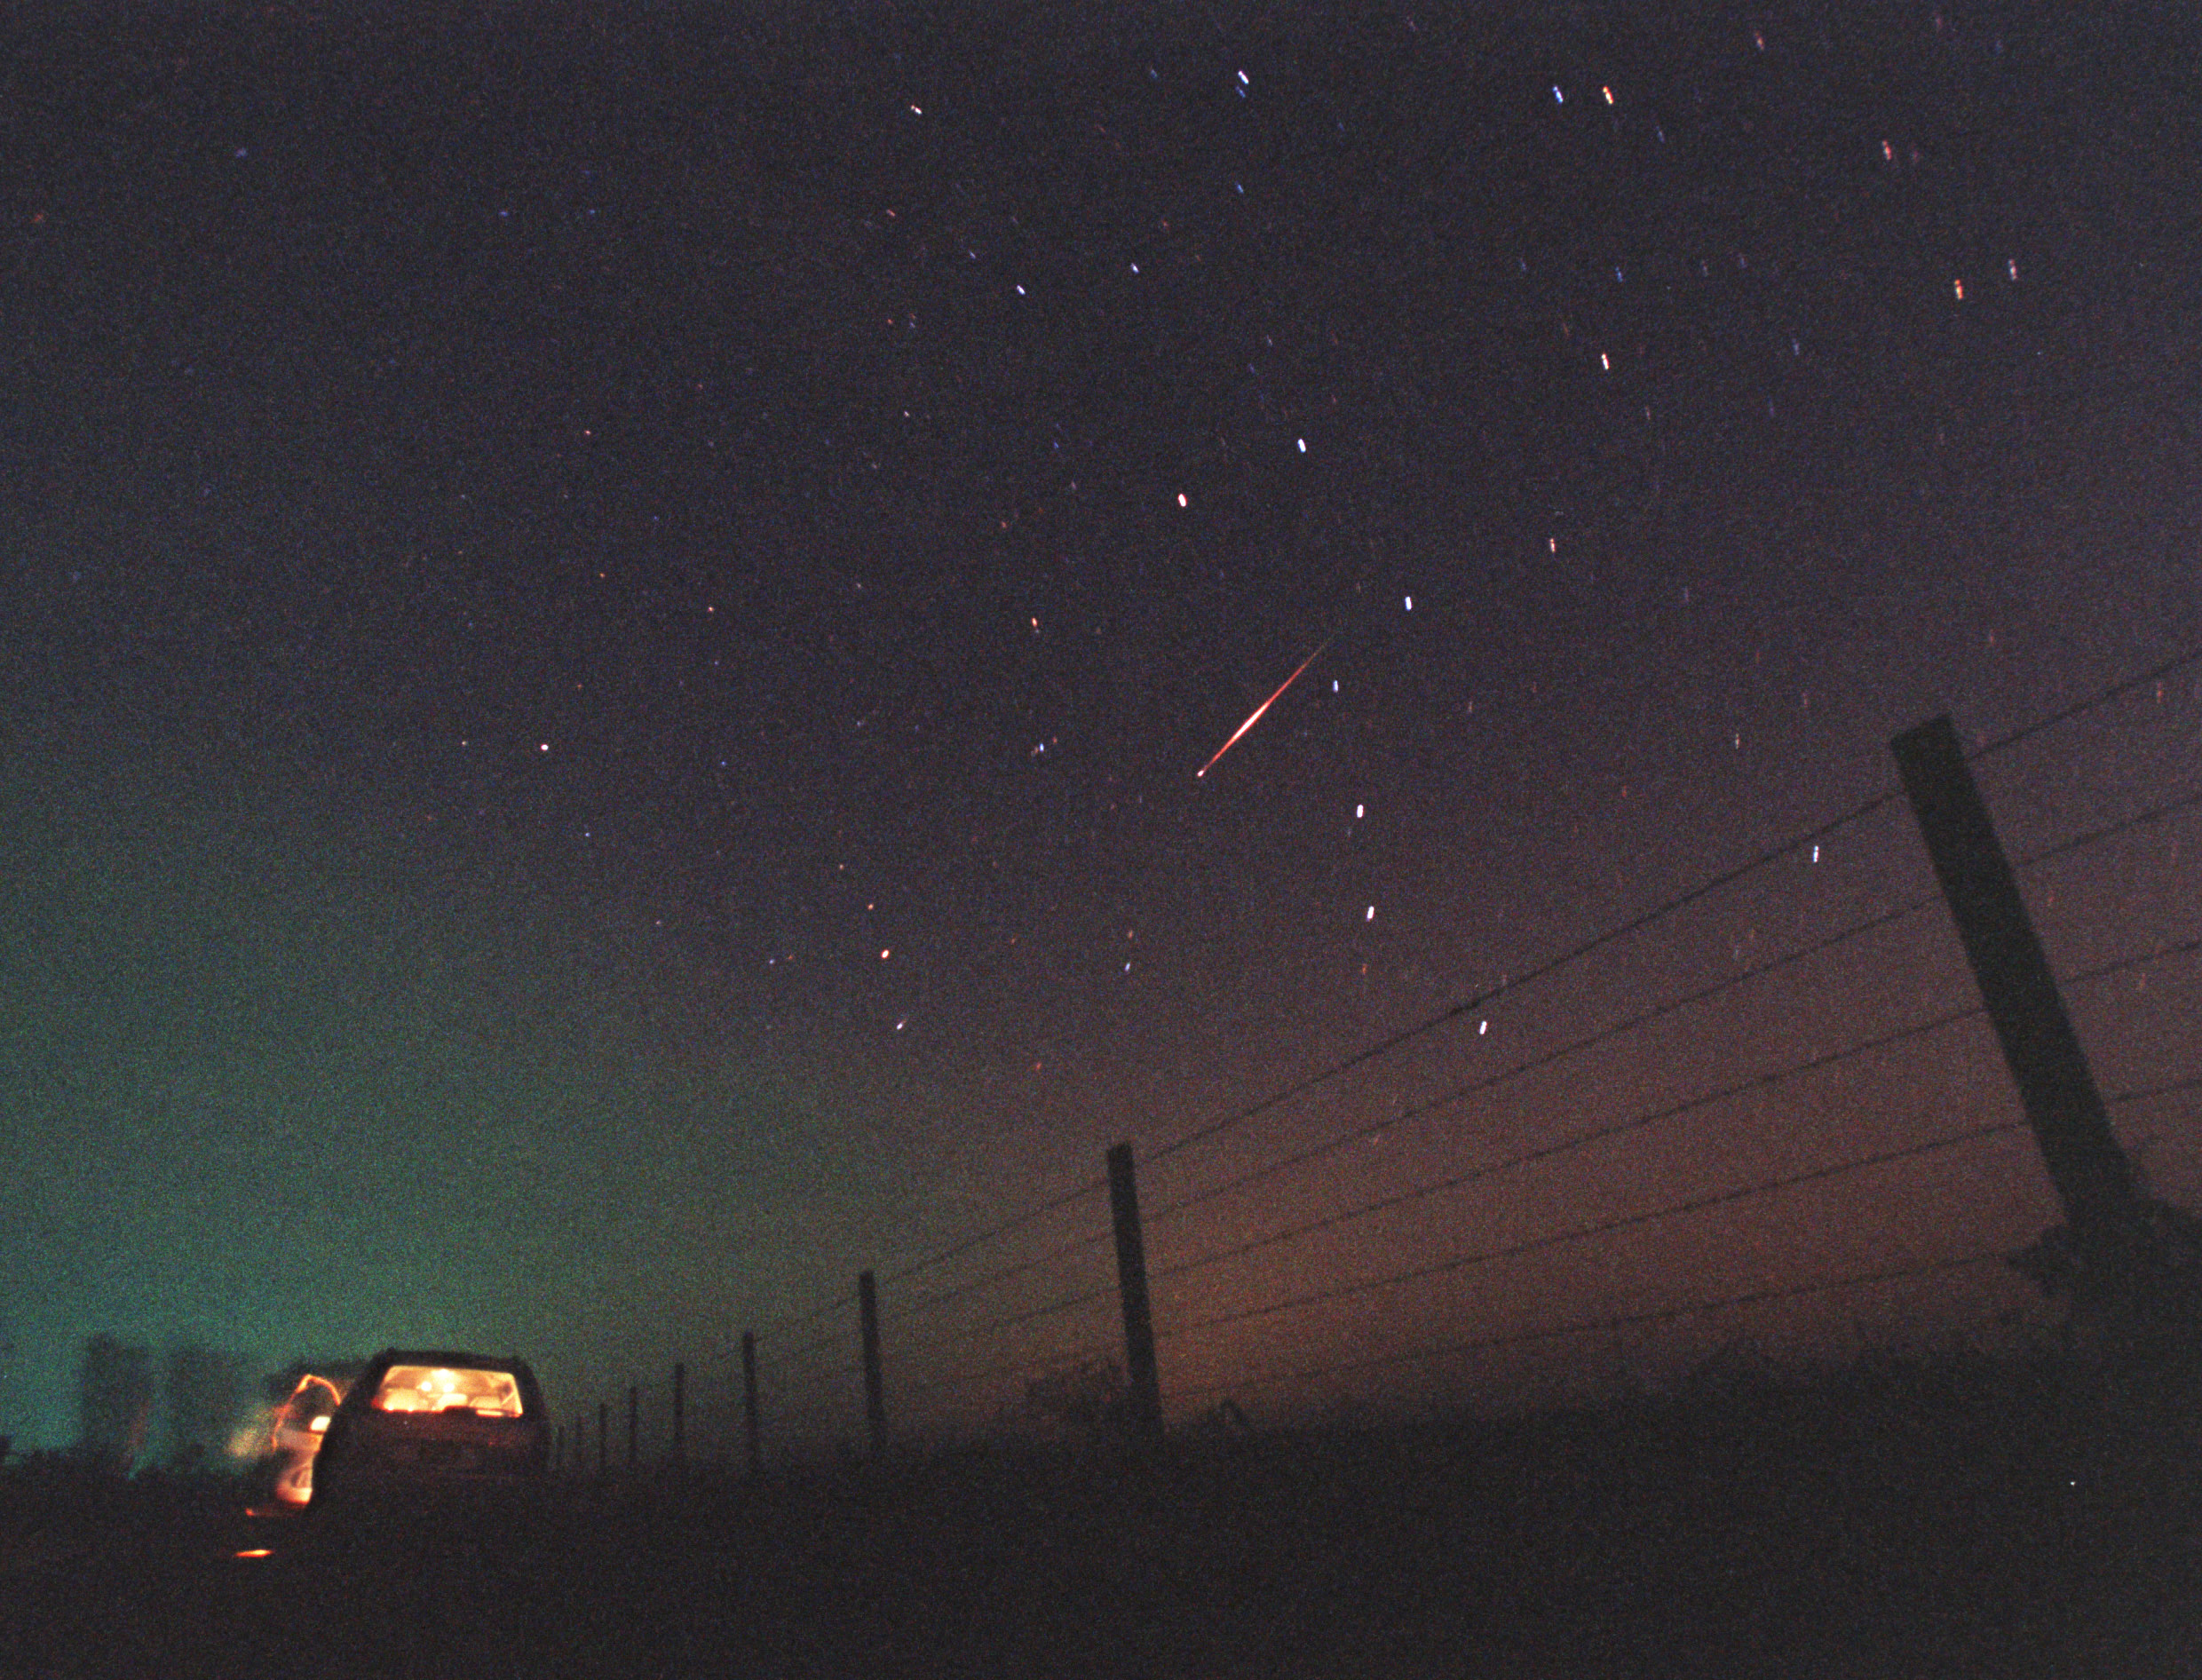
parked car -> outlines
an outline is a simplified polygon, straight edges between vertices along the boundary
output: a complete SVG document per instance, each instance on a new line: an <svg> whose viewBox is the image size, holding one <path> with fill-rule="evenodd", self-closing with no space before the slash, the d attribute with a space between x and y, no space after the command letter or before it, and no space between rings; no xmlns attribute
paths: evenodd
<svg viewBox="0 0 2202 1680"><path fill-rule="evenodd" d="M411 1510L427 1502L495 1502L532 1494L547 1473L550 1439L550 1422L534 1373L524 1360L454 1351L389 1349L371 1359L330 1418L313 1466L314 1508L382 1505Z"/></svg>

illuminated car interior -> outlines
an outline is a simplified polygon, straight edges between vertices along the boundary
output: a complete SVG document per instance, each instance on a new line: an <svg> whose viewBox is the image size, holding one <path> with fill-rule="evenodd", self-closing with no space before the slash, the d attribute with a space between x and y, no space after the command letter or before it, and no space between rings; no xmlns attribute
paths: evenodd
<svg viewBox="0 0 2202 1680"><path fill-rule="evenodd" d="M468 1413L479 1417L519 1418L524 1408L518 1383L512 1374L500 1371L397 1364L386 1372L371 1401L373 1410L388 1413Z"/></svg>
<svg viewBox="0 0 2202 1680"><path fill-rule="evenodd" d="M334 1381L309 1372L300 1377L294 1390L277 1411L269 1438L269 1450L276 1455L280 1465L274 1487L275 1495L283 1504L297 1507L312 1502L313 1464L335 1407L341 1402L343 1391Z"/></svg>

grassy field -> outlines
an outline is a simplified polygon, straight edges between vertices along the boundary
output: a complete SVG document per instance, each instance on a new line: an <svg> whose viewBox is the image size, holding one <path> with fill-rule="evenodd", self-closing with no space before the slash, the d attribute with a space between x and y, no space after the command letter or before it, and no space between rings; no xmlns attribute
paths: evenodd
<svg viewBox="0 0 2202 1680"><path fill-rule="evenodd" d="M0 1485L0 1672L12 1676L2173 1676L2202 1675L2202 1415L2187 1383L2103 1381L2039 1361L1897 1363L1792 1383L1759 1379L1593 1411L1175 1443L1159 1456L998 1446L743 1485L696 1477L558 1487L535 1526L470 1535L425 1508L382 1530L248 1516L240 1483L87 1478L52 1462L16 1467Z"/></svg>

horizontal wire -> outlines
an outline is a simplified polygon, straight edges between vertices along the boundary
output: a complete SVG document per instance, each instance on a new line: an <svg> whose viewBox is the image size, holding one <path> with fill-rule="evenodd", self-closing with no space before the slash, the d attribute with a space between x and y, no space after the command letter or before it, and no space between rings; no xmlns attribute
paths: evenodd
<svg viewBox="0 0 2202 1680"><path fill-rule="evenodd" d="M1435 1263L1375 1279L1358 1280L1271 1304L1225 1312L1156 1333L1158 1340L1319 1304L1616 1232L1924 1155L1979 1139L2012 1134L2025 1129L2024 1121L1988 1123L1930 1140L1696 1197L1685 1201Z"/></svg>
<svg viewBox="0 0 2202 1680"><path fill-rule="evenodd" d="M1755 1075L1751 1079L1429 1185L1403 1192L1152 1272L1156 1280L1168 1278L1462 1185L1679 1114L1984 1012L1984 1005L1976 1004L1828 1055ZM1933 901L1929 897L1912 900L1799 950L1515 1066L1402 1109L1383 1121L1353 1129L1169 1204L1152 1216L1159 1219L1458 1102L1657 1016L1900 918ZM2198 794L2136 815L2024 859L2020 867L2030 867L2202 800ZM2192 942L2170 945L2070 977L2066 984L2078 984L2128 967L2194 948Z"/></svg>
<svg viewBox="0 0 2202 1680"><path fill-rule="evenodd" d="M1900 793L1891 790L1879 794L1837 817L1764 851L1651 909L1588 939L1525 972L1456 1002L1438 1014L1397 1032L1352 1055L1253 1103L1203 1124L1147 1154L1150 1162L1167 1159L1433 1031L1506 994L1517 991L1607 946L1640 931L1899 798Z"/></svg>
<svg viewBox="0 0 2202 1680"><path fill-rule="evenodd" d="M1109 1188L1106 1177L1084 1182L987 1229L879 1276L880 1283L896 1283L1029 1224L1039 1218Z"/></svg>
<svg viewBox="0 0 2202 1680"><path fill-rule="evenodd" d="M1382 1121L1358 1128L1164 1205L1145 1216L1150 1224L1390 1129L1436 1106L1477 1094L1783 967L1805 959L1920 910L1934 901L1923 896L1847 928L1823 939L1689 994L1453 1091L1425 1105L1399 1112ZM1111 1240L1113 1232L1097 1231L1041 1255L905 1305L905 1313L927 1310ZM1061 1305L1075 1304L1089 1296L1077 1296Z"/></svg>
<svg viewBox="0 0 2202 1680"><path fill-rule="evenodd" d="M1696 1212L2023 1129L2023 1121L1994 1122L1917 1144L1749 1185L1397 1273L1160 1329L1156 1339L1165 1340L1485 1264ZM1517 1333L1257 1380L1248 1386L1259 1386L1573 1333L1579 1330L1619 1327L1833 1288L1978 1263L1991 1256L1739 1296L1682 1307ZM2079 983L2202 948L2202 939L2188 939L2106 963L2071 976L2067 984ZM1034 1360L1019 1359L945 1378L913 1380L903 1386L915 1391L939 1391L1034 1370ZM2122 1105L2202 1086L2202 1074L2109 1095L2104 1102ZM1003 1319L983 1328L1002 1327L1105 1296L1105 1287ZM1089 1345L1038 1363L1042 1375L1110 1352L1108 1345ZM812 1375L856 1377L863 1367L857 1362L809 1373ZM1962 1017L1952 1016L1905 1029L1905 1037ZM1174 1391L1173 1398L1234 1386L1220 1383ZM1887 1041L1838 1054L1853 1055Z"/></svg>
<svg viewBox="0 0 2202 1680"><path fill-rule="evenodd" d="M2202 936L2166 944L2144 952L2110 961L2075 973L2066 979L2065 985L2077 985L2134 969L2174 955L2188 955L2202 950Z"/></svg>
<svg viewBox="0 0 2202 1680"><path fill-rule="evenodd" d="M968 1386L986 1381L1024 1374L1041 1378L1073 1369L1088 1360L1113 1357L1111 1344L1089 1344L1073 1351L1037 1359L1026 1359L939 1377L913 1379L900 1386L908 1391L928 1392Z"/></svg>
<svg viewBox="0 0 2202 1680"><path fill-rule="evenodd" d="M1108 1180L1105 1177L1085 1182L986 1229L905 1264L898 1269L876 1275L877 1284L896 1283L1028 1224L1047 1215L1107 1188ZM759 1335L774 1334L812 1320L857 1301L856 1294L852 1293L782 1320Z"/></svg>
<svg viewBox="0 0 2202 1680"><path fill-rule="evenodd" d="M2151 1087L2130 1090L2107 1096L2102 1100L2110 1105L2118 1105L2141 1101L2184 1090L2202 1088L2202 1075L2194 1075Z"/></svg>
<svg viewBox="0 0 2202 1680"><path fill-rule="evenodd" d="M858 1297L856 1292L851 1291L828 1302L775 1321L756 1333L760 1341L815 1320L840 1309L856 1304Z"/></svg>
<svg viewBox="0 0 2202 1680"><path fill-rule="evenodd" d="M1116 1294L1120 1286L1111 1283L1092 1288L1034 1306L973 1325L957 1328L915 1344L909 1351L922 1351L955 1342L962 1342L1081 1306Z"/></svg>
<svg viewBox="0 0 2202 1680"><path fill-rule="evenodd" d="M773 1353L773 1361L783 1365L792 1363L805 1363L815 1368L816 1359L846 1339L845 1334L812 1341L796 1348Z"/></svg>
<svg viewBox="0 0 2202 1680"><path fill-rule="evenodd" d="M1162 1161L1406 1044L1505 995L1518 990L1713 893L1894 801L1898 796L1893 789L1876 796L1837 817L1762 852L1646 912L1583 941L1525 973L1460 1001L1440 1012L1258 1101L1205 1124L1147 1154L1148 1163ZM881 1281L896 1282L1007 1234L1050 1213L1108 1187L1105 1177L1090 1181L882 1277ZM781 1322L775 1330L808 1321L848 1303L853 1296L847 1296Z"/></svg>
<svg viewBox="0 0 2202 1680"><path fill-rule="evenodd" d="M2198 789L2159 805L2130 815L2097 829L2089 831L2023 858L2017 867L2021 868L2032 868L2138 827L2164 819L2202 803L2202 789Z"/></svg>
<svg viewBox="0 0 2202 1680"><path fill-rule="evenodd" d="M1747 1092L1803 1075L1984 1014L1985 1006L1975 1003L1750 1079L1440 1180L1418 1186L1151 1272L1152 1281L1162 1281L1551 1158ZM1386 1286L1691 1212L1848 1171L1918 1155L1969 1139L2017 1130L2021 1122L1996 1122L1973 1130L1788 1177L1691 1200L1671 1207L1366 1282L1162 1330L1158 1337L1180 1335ZM921 1343L915 1351L986 1335L1102 1300L1116 1291L1106 1283ZM2079 984L2202 947L2202 939L2172 943L2074 973L2065 983ZM1427 1108L1454 1099L1435 1098Z"/></svg>
<svg viewBox="0 0 2202 1680"><path fill-rule="evenodd" d="M1747 1092L1770 1086L1926 1034L1985 1012L1983 1005L1974 1004L1784 1067L1768 1070L1740 1082L1480 1166L1446 1178L1424 1184L1151 1272L1156 1281L1176 1277L1289 1240L1564 1154ZM1432 1106L1449 1101L1451 1098L1433 1099Z"/></svg>
<svg viewBox="0 0 2202 1680"><path fill-rule="evenodd" d="M2202 646L2197 646L2135 676L2118 682L2082 700L1989 741L1966 757L1974 761L1993 755L2156 681L2189 664L2202 659Z"/></svg>
<svg viewBox="0 0 2202 1680"><path fill-rule="evenodd" d="M1767 1086L1984 1014L1984 1004L1976 1003L1783 1068L1769 1070L1744 1081L1493 1162L1450 1177L1418 1186L1151 1272L1156 1281L1175 1277L1401 1205L1564 1153L1752 1090ZM2202 938L2174 942L2074 973L2064 983L2079 985L2168 957L2202 949ZM1437 1098L1403 1117L1406 1118L1453 1099L1449 1096Z"/></svg>
<svg viewBox="0 0 2202 1680"><path fill-rule="evenodd" d="M1369 1137L1375 1137L1440 1107L1486 1091L1773 971L1814 955L1913 914L1933 901L1923 896L1848 927L1833 935L1615 1023L1535 1057L1398 1111L1386 1119L1358 1127L1167 1204L1148 1216L1151 1222L1168 1217Z"/></svg>
<svg viewBox="0 0 2202 1680"><path fill-rule="evenodd" d="M1891 788L1803 833L1776 844L1655 907L1577 944L1517 977L1511 977L1277 1091L1194 1128L1146 1156L1150 1162L1169 1158L1417 1039L1509 993L1517 991L1699 900L1812 843L1893 803L1902 795ZM1968 756L1969 760L1987 757L2202 659L2200 646L1992 741ZM1106 1178L1093 1179L881 1277L883 1282L899 1281L1026 1226L1043 1216L1107 1188ZM854 1296L845 1296L778 1321L759 1335L776 1335L847 1305ZM2103 832L2112 833L2153 817L2144 815Z"/></svg>
<svg viewBox="0 0 2202 1680"><path fill-rule="evenodd" d="M1755 1088L1780 1082L1985 1013L1977 1003L1783 1069L1770 1070L1751 1080L1456 1176L1150 1273L1156 1282L1177 1276L1562 1153ZM1389 1276L1157 1331L1160 1340L1350 1296L1610 1232L1929 1153L1968 1140L2016 1131L2021 1122L1994 1123L1929 1142L1711 1195ZM955 1335L920 1343L916 1351L1006 1328L1103 1299L1114 1291L1105 1285L962 1329ZM2081 984L2171 956L2202 950L2202 939L2190 939L2107 962L2068 977L2066 985ZM2201 1076L2107 1097L2106 1103L2129 1102L2202 1085ZM940 1386L1026 1367L1022 1361L930 1385ZM861 1367L850 1366L812 1375L849 1375ZM830 1345L824 1341L796 1351L790 1358Z"/></svg>
<svg viewBox="0 0 2202 1680"><path fill-rule="evenodd" d="M1357 1127L1164 1205L1146 1216L1152 1224L1384 1132L1438 1105L1479 1094L1794 963L1822 954L1850 940L1888 925L1935 903L1937 894L1919 896L1802 947L1653 1007L1419 1105L1398 1111L1387 1119ZM2158 820L2202 802L2202 789L2023 857L2015 868L2026 869L2082 849L2148 822Z"/></svg>
<svg viewBox="0 0 2202 1680"><path fill-rule="evenodd" d="M1501 1333L1471 1339L1232 1381L1228 1380L1174 1389L1164 1396L1166 1401L1226 1390L1269 1387L1387 1366L1413 1363L1573 1335L1604 1332L1863 1285L1951 1272L1991 1263L2007 1263L2002 1253L1985 1253L1891 1267L1802 1284L1772 1287L1681 1305Z"/></svg>
<svg viewBox="0 0 2202 1680"><path fill-rule="evenodd" d="M1667 1002L1369 1125L1358 1127L1162 1206L1146 1216L1151 1224L1401 1125L1444 1105L1475 1096L1544 1067L1893 923L1933 904L1935 894L1914 898L1790 952ZM2023 871L2064 857L2121 834L2202 804L2202 790L2197 790L2034 852L2016 861ZM1110 1232L1096 1232L961 1285L903 1304L904 1315L925 1312L1112 1240ZM1095 1298L1104 1290L1084 1294L975 1328L970 1332L1007 1327ZM852 1294L820 1311L854 1304ZM804 1349L782 1357L801 1357Z"/></svg>
<svg viewBox="0 0 2202 1680"><path fill-rule="evenodd" d="M1069 1241L1034 1257L984 1275L954 1288L942 1290L903 1304L899 1311L906 1316L932 1309L966 1295L1025 1273L1112 1240L1113 1232L1102 1230Z"/></svg>

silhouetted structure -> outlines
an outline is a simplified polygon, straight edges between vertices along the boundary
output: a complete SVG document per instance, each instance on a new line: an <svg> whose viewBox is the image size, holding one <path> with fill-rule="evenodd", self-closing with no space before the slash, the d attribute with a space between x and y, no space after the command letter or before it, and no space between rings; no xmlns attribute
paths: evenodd
<svg viewBox="0 0 2202 1680"><path fill-rule="evenodd" d="M1126 1343L1126 1371L1130 1425L1137 1438L1159 1441L1162 1433L1158 1371L1132 1147L1128 1140L1111 1147L1106 1156L1121 1312Z"/></svg>
<svg viewBox="0 0 2202 1680"><path fill-rule="evenodd" d="M2064 1294L2091 1319L2114 1320L2126 1331L2190 1327L2197 1321L2202 1230L2191 1214L2143 1199L2119 1144L1956 731L1945 715L1897 735L1890 746L1951 914L2046 1168L2065 1212L2065 1222L2014 1260L2042 1288Z"/></svg>
<svg viewBox="0 0 2202 1680"><path fill-rule="evenodd" d="M676 1465L684 1463L685 1459L685 1362L677 1361L674 1366L672 1399L671 1441L671 1457Z"/></svg>
<svg viewBox="0 0 2202 1680"><path fill-rule="evenodd" d="M761 1472L761 1424L755 1332L744 1330L741 1343L744 1422L749 1472L753 1478Z"/></svg>
<svg viewBox="0 0 2202 1680"><path fill-rule="evenodd" d="M154 1386L148 1351L103 1334L87 1339L79 1366L79 1449L88 1456L115 1470L127 1470L144 1454L154 1407Z"/></svg>
<svg viewBox="0 0 2202 1680"><path fill-rule="evenodd" d="M186 1342L171 1347L165 1355L163 1378L164 1459L171 1465L188 1466L225 1459L234 1435L246 1422L251 1385L249 1363L242 1356Z"/></svg>
<svg viewBox="0 0 2202 1680"><path fill-rule="evenodd" d="M859 1318L867 1424L872 1448L875 1453L884 1446L886 1432L877 1298L875 1274L867 1270L860 1273L859 1280Z"/></svg>

